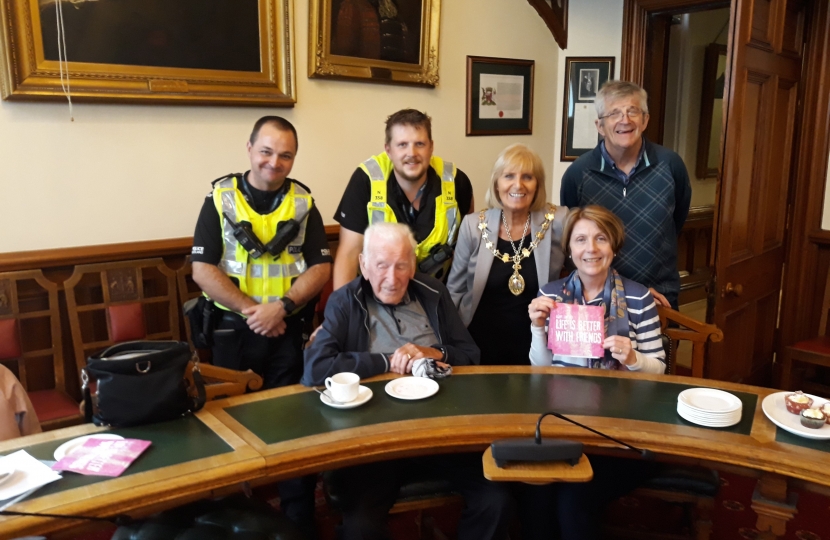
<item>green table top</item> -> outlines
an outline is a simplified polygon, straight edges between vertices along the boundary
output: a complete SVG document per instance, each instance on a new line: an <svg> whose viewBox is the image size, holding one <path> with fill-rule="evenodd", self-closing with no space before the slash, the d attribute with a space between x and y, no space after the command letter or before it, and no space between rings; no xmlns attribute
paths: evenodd
<svg viewBox="0 0 830 540"><path fill-rule="evenodd" d="M265 443L272 444L332 431L405 420L468 415L511 414L538 414L551 410L565 414L619 418L698 427L680 418L676 411L677 395L693 385L628 378L614 378L536 373L458 375L439 381L440 391L426 400L406 401L395 399L385 393L384 388L388 381L379 381L366 384L373 392L373 398L361 408L342 410L324 406L315 392L291 394L228 407L226 412ZM732 392L744 403L741 422L734 426L716 430L746 435L750 434L758 395L742 392Z"/></svg>
<svg viewBox="0 0 830 540"><path fill-rule="evenodd" d="M150 440L153 444L120 476L123 477L234 451L229 445L196 417L188 416L183 418L163 423L126 428L113 428L109 432L128 438ZM109 477L89 476L66 472L62 479L45 486L38 491L36 496L40 497L109 480ZM43 460L54 460L54 451L71 437L25 447L25 450L35 458Z"/></svg>

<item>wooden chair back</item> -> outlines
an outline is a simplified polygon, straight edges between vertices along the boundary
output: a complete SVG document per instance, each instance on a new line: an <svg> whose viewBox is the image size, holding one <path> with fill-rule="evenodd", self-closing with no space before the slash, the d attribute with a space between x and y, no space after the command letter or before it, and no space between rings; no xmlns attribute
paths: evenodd
<svg viewBox="0 0 830 540"><path fill-rule="evenodd" d="M161 258L101 263L76 266L72 275L64 284L77 371L84 367L88 356L119 342L137 339L158 340L180 340L179 313L175 273L167 267Z"/></svg>
<svg viewBox="0 0 830 540"><path fill-rule="evenodd" d="M658 306L658 312L660 319L661 331L665 334L674 342L686 340L692 342L692 376L704 378L705 349L707 341L718 342L723 341L723 333L717 326L701 322L670 308ZM674 374L676 367L676 354L677 346L672 346L667 365L670 366L670 374ZM668 326L671 321L679 326Z"/></svg>
<svg viewBox="0 0 830 540"><path fill-rule="evenodd" d="M202 291L192 278L192 266L189 254L185 259L183 266L176 271L176 278L179 298L180 312L181 314L181 307L188 301L201 295ZM193 346L190 325L185 321L185 329L188 342Z"/></svg>
<svg viewBox="0 0 830 540"><path fill-rule="evenodd" d="M45 278L40 269L15 272L0 273L0 325L3 329L0 347L0 361L14 373L28 393L44 429L58 428L80 422L81 417L77 402L67 393L62 346L62 339L57 285ZM45 348L40 344L50 345Z"/></svg>

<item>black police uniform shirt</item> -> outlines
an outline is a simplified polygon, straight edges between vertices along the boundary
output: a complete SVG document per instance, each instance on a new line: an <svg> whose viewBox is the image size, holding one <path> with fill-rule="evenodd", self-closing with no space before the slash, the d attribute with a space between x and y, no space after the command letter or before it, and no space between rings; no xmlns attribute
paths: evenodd
<svg viewBox="0 0 830 540"><path fill-rule="evenodd" d="M412 230L418 244L429 236L434 227L435 219L435 200L441 193L441 180L433 168L429 167L425 187L421 195L419 209L415 211L391 171L387 182L387 202L392 209L398 222L408 224ZM340 226L363 235L369 224L367 206L371 197L371 181L365 172L359 166L353 174L344 192L334 217ZM461 218L469 212L473 196L471 182L463 171L456 169L455 186L455 195Z"/></svg>
<svg viewBox="0 0 830 540"><path fill-rule="evenodd" d="M191 261L218 265L223 253L222 222L214 204L212 192L206 197L198 218L194 235ZM331 263L332 259L321 214L315 204L308 213L306 225L305 238L302 247L302 255L308 267L323 263ZM271 208L277 197L284 198L292 179L288 178L281 188L275 191L265 191L259 190L248 184L250 192L254 200L248 202L255 211L261 214Z"/></svg>

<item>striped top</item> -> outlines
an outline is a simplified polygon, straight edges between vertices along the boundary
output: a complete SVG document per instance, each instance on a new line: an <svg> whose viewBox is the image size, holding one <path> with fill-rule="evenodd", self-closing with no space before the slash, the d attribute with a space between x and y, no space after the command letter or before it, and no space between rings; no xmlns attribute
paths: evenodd
<svg viewBox="0 0 830 540"><path fill-rule="evenodd" d="M622 277L623 286L625 291L629 321L629 337L637 359L636 363L626 367L631 371L642 371L648 373L665 373L665 353L660 336L660 322L654 298L645 286ZM555 355L547 347L547 328L531 326L532 338L530 353L531 364L541 366L588 367L588 359ZM547 296L558 302L562 299L557 293L561 291L567 277L547 284L539 290L539 296ZM587 305L604 306L601 295L586 303Z"/></svg>

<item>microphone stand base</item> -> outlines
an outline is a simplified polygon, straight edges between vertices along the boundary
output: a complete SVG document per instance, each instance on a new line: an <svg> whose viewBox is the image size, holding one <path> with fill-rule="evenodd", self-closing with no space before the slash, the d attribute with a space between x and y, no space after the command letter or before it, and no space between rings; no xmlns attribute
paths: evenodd
<svg viewBox="0 0 830 540"><path fill-rule="evenodd" d="M506 463L503 467L499 467L493 457L491 447L488 447L482 457L484 475L488 480L499 481L522 482L532 484L546 484L556 482L566 482L577 483L590 481L593 477L593 471L587 456L582 454L577 464L573 466L563 461L543 462L519 461Z"/></svg>

